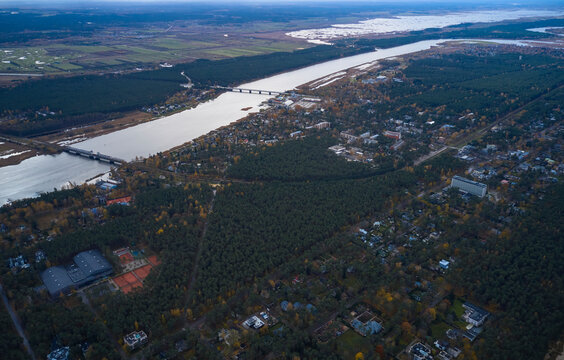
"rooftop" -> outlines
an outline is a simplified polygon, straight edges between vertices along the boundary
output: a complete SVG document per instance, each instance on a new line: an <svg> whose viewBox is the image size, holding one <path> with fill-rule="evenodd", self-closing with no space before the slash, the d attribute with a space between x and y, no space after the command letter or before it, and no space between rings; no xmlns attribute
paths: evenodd
<svg viewBox="0 0 564 360"><path fill-rule="evenodd" d="M67 293L73 288L79 287L95 280L100 277L111 273L113 269L109 262L103 256L98 250L89 250L77 254L74 258L74 262L65 266L57 266L51 267L42 272L40 276L51 295L55 296L61 293Z"/></svg>
<svg viewBox="0 0 564 360"><path fill-rule="evenodd" d="M65 290L71 287L74 283L71 279L68 273L66 268L62 266L55 266L47 269L40 274L41 278L48 290L51 295L55 295L61 292L65 292Z"/></svg>
<svg viewBox="0 0 564 360"><path fill-rule="evenodd" d="M456 174L453 178L453 180L457 180L471 185L482 187L487 187L487 185L485 184L470 180L457 175Z"/></svg>
<svg viewBox="0 0 564 360"><path fill-rule="evenodd" d="M53 351L47 355L47 360L67 360L69 357L70 352L70 348L68 346L66 347L62 347L57 349Z"/></svg>
<svg viewBox="0 0 564 360"><path fill-rule="evenodd" d="M75 264L79 267L86 276L97 274L101 272L108 270L111 266L98 250L89 250L80 253L75 256L74 259Z"/></svg>
<svg viewBox="0 0 564 360"><path fill-rule="evenodd" d="M145 343L148 339L147 334L143 331L137 331L129 334L124 337L124 340L126 344L130 347L134 348L139 345Z"/></svg>

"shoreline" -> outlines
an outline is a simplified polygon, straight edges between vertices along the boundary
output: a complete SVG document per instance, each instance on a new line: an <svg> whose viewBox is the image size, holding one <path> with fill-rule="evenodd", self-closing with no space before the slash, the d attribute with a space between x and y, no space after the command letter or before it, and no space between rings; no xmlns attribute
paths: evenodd
<svg viewBox="0 0 564 360"><path fill-rule="evenodd" d="M216 99L223 93L216 93L213 97L202 102L193 103L189 106L156 116L139 110L132 111L121 114L119 118L102 121L78 127L58 130L52 133L29 136L43 142L72 144L86 141L101 136L106 135L138 125L159 120L196 107L210 100ZM21 153L4 159L0 158L0 168L12 165L16 165L31 157L44 154L36 149L30 148L13 148L13 153L19 152ZM414 31L407 29L393 32L371 32L358 35L358 38L401 38L409 35ZM483 25L488 26L516 21L523 21L540 18L528 16L517 19L501 19L497 21L477 23L472 23L469 25ZM296 68L290 68L280 72L268 75L267 78L336 60L332 59ZM439 33L447 35L452 25L441 28ZM520 41L542 42L542 39L524 39ZM342 25L350 25L361 24L375 19L369 19L355 23ZM359 53L347 56L348 57L369 53L372 51L360 51ZM0 153L10 150L0 145ZM302 88L306 83L296 86L296 90ZM310 42L309 38L298 38L303 41ZM469 40L467 39L442 39L435 40ZM315 30L320 29L304 29L295 32ZM491 41L496 39L485 38L481 41ZM259 81L263 79L252 79L245 82ZM244 107L240 110L250 109L248 107ZM545 32L554 36L560 35ZM406 45L416 43L417 41L405 44ZM477 11L467 13L481 13ZM535 29L528 29L533 33ZM291 37L290 32L285 35ZM420 15L424 16L434 16L432 15Z"/></svg>
<svg viewBox="0 0 564 360"><path fill-rule="evenodd" d="M241 111L241 99L234 100L233 95L229 92L221 95L213 101L220 99L220 104L209 101L199 104L198 109L179 111L185 115L178 114L166 116L155 121L147 120L134 130L122 134L121 129L115 130L104 136L99 136L96 142L87 141L81 148L126 159L138 157L148 157L156 153L178 149L214 131L236 123L245 118L250 113ZM431 49L435 46L452 41L478 41L475 39L438 39L417 42L371 53L351 56L347 63L344 59L333 60L314 65L318 67L316 72L312 70L306 71L306 77L303 70L291 71L284 78L280 75L262 79L254 83L261 88L292 87L297 88L316 79L328 76L344 69L352 69L360 65L397 56L413 55ZM57 159L40 162L43 169L51 174L52 178L46 182L42 180L43 186L49 186L50 191L54 187L59 188L61 181L71 177L75 183L85 183L84 179L74 180L78 177L85 176L90 179L101 172L94 172L95 167L100 168L103 164L94 165L92 160L77 159L70 162L60 155ZM33 178L33 172L30 166L37 166L42 158L23 167L4 172L5 177L12 176L11 184L16 184L24 172ZM38 186L37 180L30 179L27 183L27 191L12 187L7 193L11 193L13 197L26 198L30 189L35 190ZM129 146L125 146L124 140L130 138L135 140ZM72 169L57 171L56 168L70 167L70 163L74 164ZM495 39L482 39L486 42L496 43ZM114 149L121 149L122 153L114 153ZM246 105L250 100L244 100ZM260 111L259 106L255 108Z"/></svg>

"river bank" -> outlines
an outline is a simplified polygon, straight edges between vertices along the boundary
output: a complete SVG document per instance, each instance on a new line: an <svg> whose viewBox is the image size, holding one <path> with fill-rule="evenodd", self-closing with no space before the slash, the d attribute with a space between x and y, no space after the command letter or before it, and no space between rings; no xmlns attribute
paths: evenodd
<svg viewBox="0 0 564 360"><path fill-rule="evenodd" d="M230 124L246 117L249 113L259 111L261 103L274 96L228 92L214 99L201 104L192 109L151 121L146 122L73 144L74 147L128 160L145 157L177 147L212 131ZM99 174L110 170L111 165L65 154L53 156L37 156L26 160L18 165L0 168L0 203L33 196L42 191L49 191L73 183L81 183ZM240 87L251 89L261 89L285 92L299 86L344 70L372 63L378 60L424 51L448 41L442 40L428 40L326 62L240 85ZM518 40L514 44L521 44Z"/></svg>

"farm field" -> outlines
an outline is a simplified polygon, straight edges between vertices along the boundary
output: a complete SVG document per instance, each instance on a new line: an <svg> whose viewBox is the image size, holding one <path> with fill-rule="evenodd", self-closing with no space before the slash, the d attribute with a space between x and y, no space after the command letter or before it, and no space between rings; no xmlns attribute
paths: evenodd
<svg viewBox="0 0 564 360"><path fill-rule="evenodd" d="M258 23L243 27L232 25L221 26L221 30L210 26L204 27L190 23L182 23L166 32L167 24L153 24L148 28L133 27L119 32L109 29L94 33L90 38L75 36L55 40L45 39L35 41L31 44L27 43L0 44L0 72L53 74L74 73L90 73L96 71L116 71L130 69L137 67L152 68L163 62L174 63L185 62L201 58L214 60L242 56L250 56L282 51L290 51L310 46L305 42L284 36L283 31L287 24L269 23ZM308 21L304 26L313 25Z"/></svg>

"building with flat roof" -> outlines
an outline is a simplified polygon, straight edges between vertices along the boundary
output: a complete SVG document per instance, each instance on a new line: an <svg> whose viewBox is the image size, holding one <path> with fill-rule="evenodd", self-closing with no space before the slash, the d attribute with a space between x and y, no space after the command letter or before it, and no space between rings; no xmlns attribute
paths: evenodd
<svg viewBox="0 0 564 360"><path fill-rule="evenodd" d="M148 342L148 338L147 334L143 331L137 331L129 334L124 337L124 341L127 346L132 350Z"/></svg>
<svg viewBox="0 0 564 360"><path fill-rule="evenodd" d="M68 360L70 353L70 349L67 345L67 347L62 347L57 349L53 351L47 355L47 360Z"/></svg>
<svg viewBox="0 0 564 360"><path fill-rule="evenodd" d="M366 337L366 336L378 333L383 329L382 325L376 321L372 320L366 321L368 322L363 323L357 318L352 321L351 320L351 325L357 332Z"/></svg>
<svg viewBox="0 0 564 360"><path fill-rule="evenodd" d="M449 269L450 262L446 260L444 260L444 259L440 261L439 264L441 268L446 270Z"/></svg>
<svg viewBox="0 0 564 360"><path fill-rule="evenodd" d="M265 323L255 315L252 316L243 323L248 327L254 329L259 329L265 325Z"/></svg>
<svg viewBox="0 0 564 360"><path fill-rule="evenodd" d="M480 197L484 197L487 191L487 185L482 183L477 182L455 175L452 179L451 183L451 187L457 188L461 191Z"/></svg>
<svg viewBox="0 0 564 360"><path fill-rule="evenodd" d="M385 137L392 138L397 140L401 140L401 134L402 133L393 131L386 130L383 134Z"/></svg>
<svg viewBox="0 0 564 360"><path fill-rule="evenodd" d="M89 250L77 254L73 259L73 263L65 265L51 267L42 272L40 276L51 296L55 297L62 293L66 294L75 289L93 282L105 276L109 275L113 272L113 268L98 250Z"/></svg>
<svg viewBox="0 0 564 360"><path fill-rule="evenodd" d="M417 344L412 345L408 352L413 360L433 360L433 356L431 354L431 348L425 345L420 342L415 343Z"/></svg>
<svg viewBox="0 0 564 360"><path fill-rule="evenodd" d="M480 307L468 302L467 302L462 305L465 310L463 317L466 322L476 327L481 326L489 315L489 312L485 310Z"/></svg>

